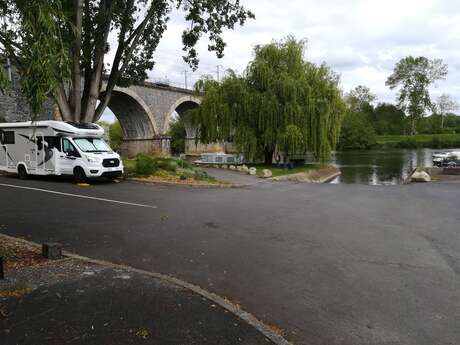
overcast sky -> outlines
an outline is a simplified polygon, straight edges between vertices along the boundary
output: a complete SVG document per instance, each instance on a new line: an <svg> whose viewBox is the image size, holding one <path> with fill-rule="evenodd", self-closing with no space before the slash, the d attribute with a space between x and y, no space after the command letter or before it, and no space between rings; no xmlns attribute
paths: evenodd
<svg viewBox="0 0 460 345"><path fill-rule="evenodd" d="M395 94L385 86L385 82L397 61L406 55L423 56L430 58L442 58L449 67L449 73L446 81L438 82L432 93L434 99L441 93L449 93L460 103L460 1L452 0L314 0L242 0L243 4L255 13L256 19L225 33L224 37L227 44L224 59L217 59L214 54L207 51L207 40L204 36L198 47L201 62L199 71L192 72L182 60L181 34L186 24L179 13L174 13L156 54L156 66L149 74L150 80L157 81L167 79L173 84L184 86L184 70L188 70L189 87L202 74L212 74L216 76L217 65L222 65L221 69L232 69L242 72L252 57L252 50L255 45L267 43L274 39L280 39L291 34L299 39L305 38L309 41L305 59L317 63L325 62L341 76L341 87L346 92L358 85L367 85L377 96L379 101L394 102Z"/></svg>

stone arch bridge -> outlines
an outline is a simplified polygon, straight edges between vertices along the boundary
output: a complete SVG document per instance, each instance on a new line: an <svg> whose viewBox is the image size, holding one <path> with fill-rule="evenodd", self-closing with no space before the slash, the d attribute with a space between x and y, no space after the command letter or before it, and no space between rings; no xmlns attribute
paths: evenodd
<svg viewBox="0 0 460 345"><path fill-rule="evenodd" d="M122 147L122 154L128 156L133 156L140 152L169 154L170 150L170 139L167 135L169 128L169 124L171 117L176 111L180 117L187 111L198 107L201 102L201 98L192 91L185 89L159 84L146 82L141 85L134 85L127 88L116 87L113 92L111 99L108 105L117 118L121 125L123 131L124 141ZM187 140L190 144L195 142L195 132L190 125L186 125ZM192 149L192 144L186 146ZM105 85L102 86L104 91Z"/></svg>
<svg viewBox="0 0 460 345"><path fill-rule="evenodd" d="M124 140L121 150L124 156L133 156L140 152L147 153L159 153L168 155L170 151L170 139L167 134L169 129L169 122L175 111L181 116L188 110L198 107L201 102L201 97L196 95L193 91L156 83L144 82L144 83L126 88L116 87L108 105L119 121L123 131ZM8 122L23 121L30 119L30 112L25 99L21 93L19 76L13 68L12 79L12 87L4 94L0 93L0 122L4 121ZM196 155L205 151L219 151L225 148L221 145L204 145L195 143L195 132L191 125L187 125L186 119L184 119L186 124L186 155ZM53 119L56 113L53 105L50 101L44 108L40 119ZM102 90L107 86L103 83Z"/></svg>

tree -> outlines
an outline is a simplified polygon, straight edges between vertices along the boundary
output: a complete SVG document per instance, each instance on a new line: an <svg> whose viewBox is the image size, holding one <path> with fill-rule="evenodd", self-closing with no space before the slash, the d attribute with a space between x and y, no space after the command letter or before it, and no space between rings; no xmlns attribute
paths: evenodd
<svg viewBox="0 0 460 345"><path fill-rule="evenodd" d="M438 97L436 104L434 106L434 112L441 116L441 129L445 128L444 127L444 119L446 115L455 111L459 109L459 104L454 100L453 100L451 96L447 94L442 94L442 95Z"/></svg>
<svg viewBox="0 0 460 345"><path fill-rule="evenodd" d="M173 154L179 154L185 152L185 145L186 131L184 123L180 117L171 120L168 134L171 138L171 150Z"/></svg>
<svg viewBox="0 0 460 345"><path fill-rule="evenodd" d="M119 151L123 142L123 131L119 121L115 120L114 122L110 124L109 129L109 136L111 148L115 151Z"/></svg>
<svg viewBox="0 0 460 345"><path fill-rule="evenodd" d="M240 5L240 0L32 0L0 0L0 16L4 22L0 29L0 53L10 57L22 75L23 90L29 101L34 112L37 113L44 101L50 97L54 99L64 120L79 121L96 121L107 107L115 86L126 86L146 79L148 70L154 67L154 53L166 29L169 15L174 8L181 10L189 24L182 36L183 49L185 53L184 59L195 70L199 62L195 47L198 41L205 33L211 39L207 49L216 52L218 57L222 57L225 46L222 36L224 28L233 29L236 24L243 25L248 18L254 18L253 14ZM116 44L113 48L108 43L110 34L116 39ZM108 61L108 51L114 52L112 61ZM107 85L103 90L102 85L105 76Z"/></svg>
<svg viewBox="0 0 460 345"><path fill-rule="evenodd" d="M338 147L343 150L352 149L369 149L376 144L376 134L374 129L369 121L363 113L348 111L347 115L346 115L342 125Z"/></svg>
<svg viewBox="0 0 460 345"><path fill-rule="evenodd" d="M205 143L224 141L234 142L249 160L262 156L266 164L271 164L274 150L282 150L286 153L311 151L317 160L324 161L329 158L330 152L336 145L345 108L341 91L338 86L338 77L325 65L317 66L303 60L305 42L289 37L281 41L262 46L255 46L255 59L249 63L244 74L240 77L231 71L221 84L209 79L202 80L196 85L197 90L205 93L201 106L192 112L192 120L199 133L199 140Z"/></svg>
<svg viewBox="0 0 460 345"><path fill-rule="evenodd" d="M356 111L363 111L367 108L372 107L371 103L373 103L377 98L375 94L371 93L370 88L360 85L354 89L349 92L346 96L346 100L350 108Z"/></svg>
<svg viewBox="0 0 460 345"><path fill-rule="evenodd" d="M429 92L429 88L435 81L443 79L447 76L448 70L447 65L443 63L441 59L430 60L425 57L414 57L410 56L400 60L397 64L392 75L387 79L386 84L392 90L400 87L398 98L399 106L405 110L411 121L411 134L416 134L416 122L425 115L426 110L431 108L432 105Z"/></svg>
<svg viewBox="0 0 460 345"><path fill-rule="evenodd" d="M375 130L378 135L400 135L405 134L406 126L406 117L404 112L396 106L392 104L386 103L379 103L375 108L373 114L374 118L372 124Z"/></svg>

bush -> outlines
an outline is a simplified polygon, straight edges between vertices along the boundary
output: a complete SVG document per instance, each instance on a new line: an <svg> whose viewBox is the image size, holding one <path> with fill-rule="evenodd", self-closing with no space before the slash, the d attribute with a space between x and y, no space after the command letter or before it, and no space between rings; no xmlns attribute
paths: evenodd
<svg viewBox="0 0 460 345"><path fill-rule="evenodd" d="M375 131L369 122L363 114L357 113L348 113L343 122L341 133L338 146L339 149L369 149L373 147L376 143L376 136Z"/></svg>
<svg viewBox="0 0 460 345"><path fill-rule="evenodd" d="M176 119L173 119L170 123L170 127L168 135L171 137L171 150L173 154L179 154L185 152L185 142L186 134L185 125L180 117Z"/></svg>
<svg viewBox="0 0 460 345"><path fill-rule="evenodd" d="M176 172L178 166L177 162L169 159L157 159L155 161L158 168L161 169L171 172Z"/></svg>
<svg viewBox="0 0 460 345"><path fill-rule="evenodd" d="M178 160L176 161L178 165L182 168L187 169L193 169L195 168L194 164L193 164L186 160Z"/></svg>
<svg viewBox="0 0 460 345"><path fill-rule="evenodd" d="M136 156L136 173L137 175L146 176L154 174L158 168L158 167L153 158L147 155L143 154L140 154Z"/></svg>
<svg viewBox="0 0 460 345"><path fill-rule="evenodd" d="M200 168L196 168L194 172L195 177L198 178L208 178L208 176L207 172Z"/></svg>

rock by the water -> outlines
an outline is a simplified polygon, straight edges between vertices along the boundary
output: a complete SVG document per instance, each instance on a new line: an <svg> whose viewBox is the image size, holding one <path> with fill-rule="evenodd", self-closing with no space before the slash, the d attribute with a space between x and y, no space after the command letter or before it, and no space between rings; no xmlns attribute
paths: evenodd
<svg viewBox="0 0 460 345"><path fill-rule="evenodd" d="M232 165L230 165L229 168L231 170L236 170L236 166Z"/></svg>
<svg viewBox="0 0 460 345"><path fill-rule="evenodd" d="M249 169L248 166L244 165L242 165L241 170L242 172L249 173Z"/></svg>
<svg viewBox="0 0 460 345"><path fill-rule="evenodd" d="M272 171L268 169L263 169L262 172L262 177L265 178L269 178L273 176Z"/></svg>
<svg viewBox="0 0 460 345"><path fill-rule="evenodd" d="M417 171L412 174L411 179L412 182L429 182L431 181L431 177L430 176L427 172L423 171Z"/></svg>
<svg viewBox="0 0 460 345"><path fill-rule="evenodd" d="M257 169L253 167L249 169L249 174L254 176L255 175L257 174Z"/></svg>

